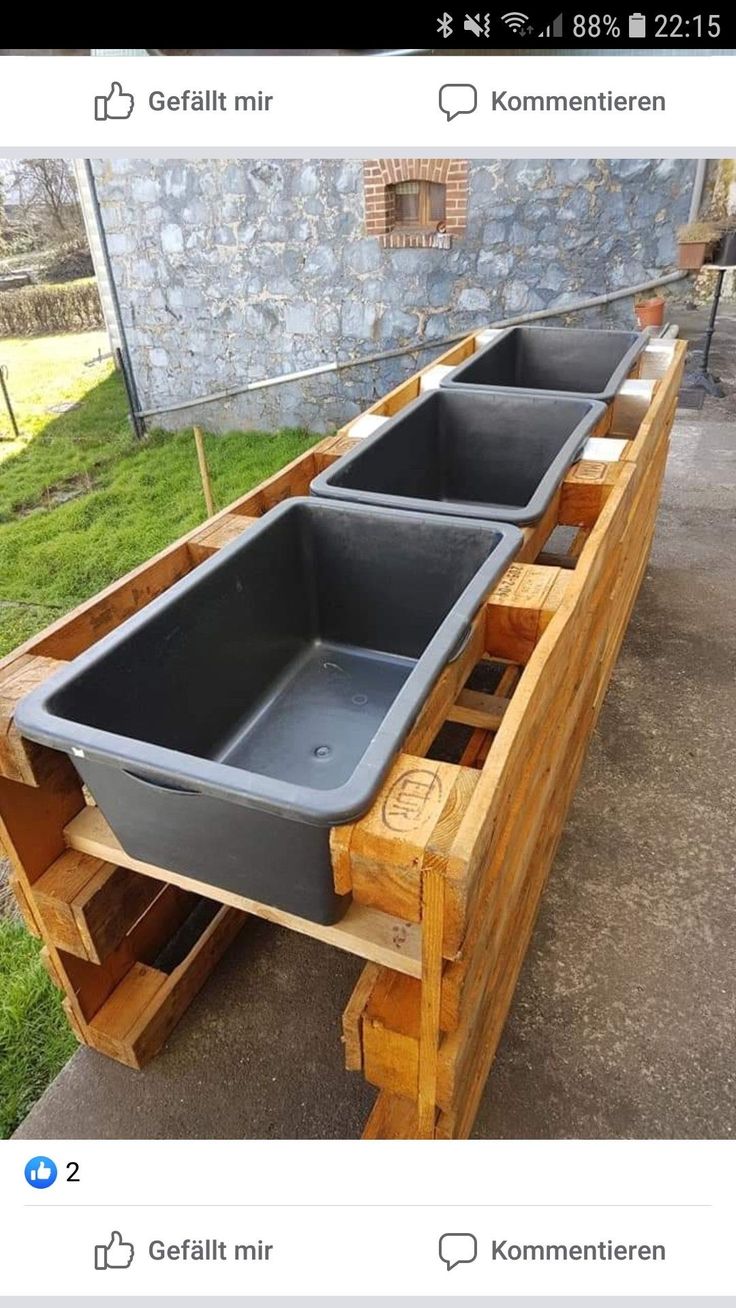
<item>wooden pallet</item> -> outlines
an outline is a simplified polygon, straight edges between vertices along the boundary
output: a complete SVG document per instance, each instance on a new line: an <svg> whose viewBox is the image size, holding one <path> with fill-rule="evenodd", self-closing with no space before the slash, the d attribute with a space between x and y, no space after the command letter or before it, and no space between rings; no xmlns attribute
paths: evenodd
<svg viewBox="0 0 736 1308"><path fill-rule="evenodd" d="M373 808L358 823L333 829L331 843L336 888L352 894L352 907L337 926L324 927L127 856L63 755L23 740L14 725L14 708L23 695L177 581L284 498L307 493L311 479L357 439L352 422L151 560L23 645L0 664L0 831L13 865L12 884L29 929L42 938L47 969L63 991L66 1012L80 1042L138 1068L156 1053L250 913L354 953L367 963L344 1015L345 1060L380 1090L365 1136L455 1137L468 1135L506 1016L585 751L646 565L685 353L680 342L652 343L608 410L598 434L625 440L619 461L583 461L570 470L542 523L525 531L524 546L479 613L463 655L441 674ZM368 411L377 418L396 412L418 394L435 364L415 375ZM456 762L438 756L437 743L448 723L467 736ZM491 692L467 686L475 668L495 666L498 681ZM480 342L476 333L436 361L449 366L469 356ZM548 540L558 526L575 529L573 543L561 552Z"/></svg>

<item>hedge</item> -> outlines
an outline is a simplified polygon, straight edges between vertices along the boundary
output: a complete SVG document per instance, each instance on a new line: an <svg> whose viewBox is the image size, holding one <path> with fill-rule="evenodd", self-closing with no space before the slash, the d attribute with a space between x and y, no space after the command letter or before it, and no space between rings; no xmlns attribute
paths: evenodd
<svg viewBox="0 0 736 1308"><path fill-rule="evenodd" d="M0 293L0 337L30 336L89 330L104 327L104 321L96 281L89 279L54 285L39 285Z"/></svg>

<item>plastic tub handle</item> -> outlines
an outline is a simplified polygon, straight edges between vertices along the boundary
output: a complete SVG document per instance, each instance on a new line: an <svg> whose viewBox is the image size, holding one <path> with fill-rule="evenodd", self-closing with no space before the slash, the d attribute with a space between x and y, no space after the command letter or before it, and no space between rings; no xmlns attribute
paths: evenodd
<svg viewBox="0 0 736 1308"><path fill-rule="evenodd" d="M473 629L473 623L468 623L466 628L461 634L457 644L453 652L449 657L447 661L451 663L457 660L466 648L472 635Z"/></svg>
<svg viewBox="0 0 736 1308"><path fill-rule="evenodd" d="M576 450L572 460L573 464L578 462L582 459L587 442L590 437L590 432L582 438Z"/></svg>
<svg viewBox="0 0 736 1308"><path fill-rule="evenodd" d="M154 790L186 795L198 796L201 792L197 790L166 782L156 781L122 768L123 774L141 784Z"/></svg>

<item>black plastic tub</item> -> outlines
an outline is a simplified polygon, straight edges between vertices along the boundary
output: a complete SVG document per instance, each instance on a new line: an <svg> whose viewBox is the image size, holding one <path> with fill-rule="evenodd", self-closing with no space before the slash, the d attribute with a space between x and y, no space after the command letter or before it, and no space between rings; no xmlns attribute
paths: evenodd
<svg viewBox="0 0 736 1308"><path fill-rule="evenodd" d="M647 334L633 331L535 326L518 326L505 329L485 347L456 368L441 383L442 387L467 387L498 390L521 389L531 392L587 397L607 403L611 402L649 338Z"/></svg>
<svg viewBox="0 0 736 1308"><path fill-rule="evenodd" d="M519 392L492 393L458 388L432 391L418 398L316 478L310 488L314 495L343 502L352 500L367 504L523 524L535 523L544 512L569 467L579 457L588 435L605 411L605 404L587 399L532 395Z"/></svg>
<svg viewBox="0 0 736 1308"><path fill-rule="evenodd" d="M329 850L329 827L359 818L368 808L443 665L458 654L476 611L519 547L521 536L514 528L294 498L275 508L238 540L198 568L20 702L15 720L24 736L69 753L123 847L130 856L325 924L339 919L348 902L334 893Z"/></svg>

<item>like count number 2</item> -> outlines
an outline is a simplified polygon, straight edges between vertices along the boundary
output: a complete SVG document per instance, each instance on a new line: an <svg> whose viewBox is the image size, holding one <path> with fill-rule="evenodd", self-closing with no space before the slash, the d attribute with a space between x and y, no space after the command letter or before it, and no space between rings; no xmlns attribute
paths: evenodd
<svg viewBox="0 0 736 1308"><path fill-rule="evenodd" d="M25 1178L29 1185L36 1189L47 1189L57 1180L58 1170L54 1161L47 1156L35 1156L28 1161L24 1170ZM67 1174L65 1178L66 1182L76 1182L80 1180L78 1162L70 1161L65 1164Z"/></svg>

